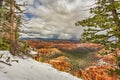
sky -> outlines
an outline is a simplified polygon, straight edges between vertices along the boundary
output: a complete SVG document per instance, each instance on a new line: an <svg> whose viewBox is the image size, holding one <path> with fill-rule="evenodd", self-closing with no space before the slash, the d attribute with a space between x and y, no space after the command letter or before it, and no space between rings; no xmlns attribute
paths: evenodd
<svg viewBox="0 0 120 80"><path fill-rule="evenodd" d="M89 9L92 4L94 4L94 0L18 0L19 3L23 3L21 2L26 1L28 5L29 6L24 7L25 11L24 17L28 20L21 29L22 32L21 37L27 37L29 34L29 38L31 36L35 38L47 38L62 39L79 40L83 31L83 28L81 27L75 26L75 22L81 20L90 16L89 11Z"/></svg>

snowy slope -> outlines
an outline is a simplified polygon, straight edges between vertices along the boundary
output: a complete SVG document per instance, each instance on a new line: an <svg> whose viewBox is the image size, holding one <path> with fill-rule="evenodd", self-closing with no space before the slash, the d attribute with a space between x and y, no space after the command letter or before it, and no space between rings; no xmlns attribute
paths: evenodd
<svg viewBox="0 0 120 80"><path fill-rule="evenodd" d="M0 73L0 80L11 80L7 75L1 72Z"/></svg>
<svg viewBox="0 0 120 80"><path fill-rule="evenodd" d="M82 80L80 79L75 77L67 73L59 71L53 68L51 65L43 63L40 63L36 61L29 58L28 59L12 58L11 57L11 61L13 59L20 61L17 63L18 62L14 62L10 61L10 64L13 66L9 66L5 64L1 63L0 64L0 80ZM6 52L0 51L0 54L3 53L6 55L8 55L9 54L10 56L9 52ZM3 57L5 58L4 55ZM3 58L2 60L4 60Z"/></svg>

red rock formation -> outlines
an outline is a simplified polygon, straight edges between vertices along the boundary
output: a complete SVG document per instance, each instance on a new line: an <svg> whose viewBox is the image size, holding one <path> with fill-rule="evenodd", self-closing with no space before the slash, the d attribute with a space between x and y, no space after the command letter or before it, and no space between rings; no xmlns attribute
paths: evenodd
<svg viewBox="0 0 120 80"><path fill-rule="evenodd" d="M42 48L37 50L38 54L44 55L49 57L54 55L55 54L61 54L61 51L56 48Z"/></svg>
<svg viewBox="0 0 120 80"><path fill-rule="evenodd" d="M102 50L98 52L100 53L105 52L109 53L105 55L101 55L97 53L96 56L97 57L102 59L103 61L109 63L107 64L115 65L116 63L116 56L119 57L120 57L120 50L118 49L117 49L114 51L113 51L102 49Z"/></svg>
<svg viewBox="0 0 120 80"><path fill-rule="evenodd" d="M111 76L108 74L108 70L113 69L115 68L112 66L90 66L88 69L87 67L85 71L81 70L74 72L74 75L78 77L82 77L86 80L118 80L118 78L116 74L115 74Z"/></svg>
<svg viewBox="0 0 120 80"><path fill-rule="evenodd" d="M64 56L63 56L50 60L46 61L46 63L48 63L52 65L53 67L62 71L69 72L71 70L69 69L73 69L72 68L71 64L67 61L70 60L66 57Z"/></svg>
<svg viewBox="0 0 120 80"><path fill-rule="evenodd" d="M99 53L102 52L106 52L110 54L101 55L97 53L96 56L96 57L101 59L103 61L107 63L107 65L101 64L103 65L95 66L91 66L85 69L85 71L81 70L77 71L74 72L74 75L78 77L82 77L86 80L119 80L117 74L113 72L111 76L110 76L108 71L113 70L120 67L115 66L117 62L116 60L116 56L120 57L120 50L118 49L117 49L114 51L113 51L102 49L103 50L99 51Z"/></svg>
<svg viewBox="0 0 120 80"><path fill-rule="evenodd" d="M60 49L69 50L71 50L84 47L85 48L87 48L95 50L103 48L103 46L99 44L89 43L82 43L78 42L66 41L58 41L60 40L52 41L41 41L43 40L39 41L35 41L29 40L28 42L31 47L34 48L39 48L37 49L42 48L52 48L50 47L54 48L53 47Z"/></svg>

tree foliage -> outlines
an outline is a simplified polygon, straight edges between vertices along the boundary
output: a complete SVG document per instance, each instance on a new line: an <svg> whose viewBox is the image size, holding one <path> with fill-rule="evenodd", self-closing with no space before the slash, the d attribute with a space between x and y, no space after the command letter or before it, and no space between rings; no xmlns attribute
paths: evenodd
<svg viewBox="0 0 120 80"><path fill-rule="evenodd" d="M113 48L120 48L120 0L97 0L95 4L95 7L91 8L90 7L90 12L93 16L88 18L81 21L76 22L77 27L78 26L80 25L84 27L88 26L86 27L88 28L85 28L83 35L82 41L92 42L95 43L99 43L105 45L106 47Z"/></svg>
<svg viewBox="0 0 120 80"><path fill-rule="evenodd" d="M20 55L24 53L25 55L28 51L28 46L25 45L28 45L26 41L19 41L19 30L20 32L19 28L21 27L22 23L22 15L24 10L22 10L21 6L25 6L26 4L27 3L19 4L18 4L16 0L0 0L0 49L5 50L10 50L10 52L14 55ZM14 43L13 43L12 39L14 36Z"/></svg>

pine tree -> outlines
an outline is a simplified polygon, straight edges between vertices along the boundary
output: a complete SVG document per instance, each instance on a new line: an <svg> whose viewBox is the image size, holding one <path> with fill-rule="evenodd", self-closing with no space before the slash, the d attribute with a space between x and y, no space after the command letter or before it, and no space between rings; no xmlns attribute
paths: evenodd
<svg viewBox="0 0 120 80"><path fill-rule="evenodd" d="M1 7L0 5L0 13L1 11L0 18L0 31L1 29L0 36L0 47L1 45L0 49L8 50L9 49L11 53L11 54L16 55L17 55L18 51L17 51L21 44L22 44L24 43L18 44L21 42L19 41L18 40L18 36L19 38L18 31L19 33L19 28L22 24L22 20L21 17L22 19L22 14L24 10L21 9L21 6L25 6L26 5L25 3L21 4L16 4L18 3L14 0L1 0L0 3ZM5 35L7 34L8 36Z"/></svg>
<svg viewBox="0 0 120 80"><path fill-rule="evenodd" d="M21 52L26 52L27 47L26 49L24 48L25 49L21 49L24 51L19 50L22 48L20 47L23 47L27 44L24 44L24 46L21 46L21 44L25 43L23 42L18 41L18 34L19 28L22 23L21 19L21 15L19 15L19 13L22 14L23 13L23 9L22 11L21 6L25 6L26 4L25 3L21 5L20 3L20 5L15 2L17 1L13 0L10 0L10 51L12 55L20 55L25 54L27 53L23 53ZM17 12L18 13L15 12L16 10Z"/></svg>
<svg viewBox="0 0 120 80"><path fill-rule="evenodd" d="M85 19L81 21L78 21L76 24L77 26L82 25L80 26L86 27L83 34L82 41L92 42L95 43L99 43L105 45L106 47L113 48L120 48L120 0L97 0L96 4L95 2L95 7L91 8L90 7L90 12L93 16L89 18Z"/></svg>

